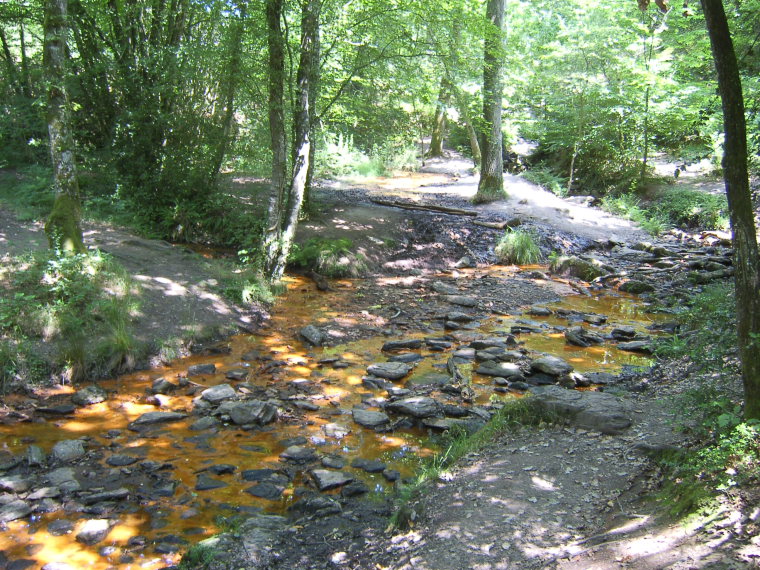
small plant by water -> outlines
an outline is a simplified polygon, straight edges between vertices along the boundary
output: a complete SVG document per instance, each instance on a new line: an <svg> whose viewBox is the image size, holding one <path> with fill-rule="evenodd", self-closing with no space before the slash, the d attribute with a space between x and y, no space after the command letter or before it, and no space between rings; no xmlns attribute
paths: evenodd
<svg viewBox="0 0 760 570"><path fill-rule="evenodd" d="M495 253L497 258L500 263L521 265L527 265L539 263L542 258L540 249L533 234L527 231L518 229L516 230L508 229L495 247Z"/></svg>

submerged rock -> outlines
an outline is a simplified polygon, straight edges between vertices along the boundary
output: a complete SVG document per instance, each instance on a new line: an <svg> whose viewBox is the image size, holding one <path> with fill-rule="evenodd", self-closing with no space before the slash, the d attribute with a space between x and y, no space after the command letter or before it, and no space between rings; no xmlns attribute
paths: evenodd
<svg viewBox="0 0 760 570"><path fill-rule="evenodd" d="M148 412L142 415L128 425L128 428L133 431L139 431L141 428L162 423L170 423L182 420L186 418L187 414L176 412L166 412L156 411L154 412Z"/></svg>

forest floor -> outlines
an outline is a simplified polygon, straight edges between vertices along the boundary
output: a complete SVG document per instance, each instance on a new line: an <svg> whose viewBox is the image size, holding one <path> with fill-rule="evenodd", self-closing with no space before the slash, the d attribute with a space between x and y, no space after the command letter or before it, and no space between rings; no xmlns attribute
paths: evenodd
<svg viewBox="0 0 760 570"><path fill-rule="evenodd" d="M306 517L279 532L263 550L237 568L346 568L358 570L428 570L532 568L756 568L759 556L757 492L746 489L705 516L684 523L671 519L654 496L661 479L647 453L664 447L689 445L682 432L675 429L674 397L698 385L699 379L677 365L653 370L646 378L632 377L618 387L633 408L634 426L620 435L604 435L566 424L514 430L455 465L407 506L414 522L405 530L388 530L388 505L369 504L325 517ZM544 250L579 253L616 244L627 246L651 239L634 224L572 200L563 200L517 177L507 176L508 199L475 207L469 202L478 185L467 162L455 157L445 160L428 160L421 172L387 179L323 183L316 196L313 216L301 225L298 239L347 237L368 260L373 277L364 281L365 297L354 306L335 309L358 312L389 293L386 277L411 278L457 272L456 266L486 265L494 262L493 246L503 232L474 222L498 223L517 219L540 237ZM90 223L85 227L85 243L111 253L142 286L143 313L136 323L136 334L147 342L182 336L207 327L216 331L255 330L267 318L264 308L235 306L219 293L219 272L202 257L180 246L135 237L124 230ZM46 247L40 225L20 222L0 208L0 256ZM510 290L509 306L527 305L578 290L572 282L559 289L518 285ZM476 216L405 210L376 204L377 199L426 206L432 205L471 210ZM415 311L400 298L397 305L414 322ZM234 181L242 190L249 182L242 178Z"/></svg>

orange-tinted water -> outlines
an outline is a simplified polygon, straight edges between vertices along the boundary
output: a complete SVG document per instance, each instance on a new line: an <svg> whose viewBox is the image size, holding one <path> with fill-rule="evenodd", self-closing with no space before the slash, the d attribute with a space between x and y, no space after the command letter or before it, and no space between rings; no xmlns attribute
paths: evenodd
<svg viewBox="0 0 760 570"><path fill-rule="evenodd" d="M339 309L353 289L352 282L342 282L334 292L318 293L307 283L294 279L275 309L272 320L262 335L232 337L229 354L184 358L165 367L127 375L100 384L113 395L105 402L80 409L70 417L42 422L0 426L0 441L5 449L20 455L31 442L49 451L58 440L89 436L88 449L106 452L115 440L120 446L118 453L136 452L142 458L172 465L171 477L180 483L174 496L142 504L133 514L120 514L108 537L96 546L84 546L74 539L76 532L56 538L45 530L52 520L67 517L81 525L84 516L59 512L9 524L0 536L0 548L10 559L33 558L38 569L48 562L64 561L77 568L155 569L179 559L177 554L158 555L151 549L130 549L127 541L136 536L145 536L149 543L158 536L171 533L195 542L218 531L219 516L231 516L224 504L253 507L280 513L294 502L293 489L301 482L298 477L277 501L260 500L243 491L252 484L241 479L240 470L281 466L282 440L305 435L321 454L343 455L349 464L352 458L381 459L404 476L412 475L421 457L431 454L434 449L423 432L380 434L361 428L351 420L350 409L368 395L379 397L361 384L368 363L379 359L384 338L374 338L323 349L309 349L296 340L298 330L307 323L324 324L342 316ZM188 427L197 417L165 426L158 437L146 437L126 430L127 424L144 413L158 409L145 401L145 393L155 378L164 377L173 381L186 374L189 365L214 362L218 373L190 379L203 386L232 382L224 378L229 369L249 368L247 383L256 387L277 389L301 378L319 388L299 395L317 405L319 409L278 421L273 429L252 432L224 427L199 447L187 439L200 435ZM562 355L580 371L616 369L622 364L647 363L641 357L606 346L583 349L567 346L560 333L519 335L528 349ZM608 315L615 324L632 324L641 329L652 321L629 296L594 298L574 297L554 306ZM198 473L218 462L238 467L236 474L215 476L229 485L208 491L194 491ZM163 400L162 409L190 412L193 397L181 389ZM414 373L435 372L450 354L421 351L426 356ZM472 375L478 403L485 403L493 392L492 378ZM251 351L288 363L271 371L264 371L267 361L242 361L242 356ZM381 475L372 475L353 469L352 474L363 479L376 492L382 492L388 484ZM495 318L483 325L486 332L508 329L517 318ZM339 357L348 366L339 370L320 364L319 359L329 356ZM330 423L340 425L347 434L340 438L325 436L323 426ZM552 325L568 325L565 319L528 317ZM115 438L103 437L110 430L121 430Z"/></svg>

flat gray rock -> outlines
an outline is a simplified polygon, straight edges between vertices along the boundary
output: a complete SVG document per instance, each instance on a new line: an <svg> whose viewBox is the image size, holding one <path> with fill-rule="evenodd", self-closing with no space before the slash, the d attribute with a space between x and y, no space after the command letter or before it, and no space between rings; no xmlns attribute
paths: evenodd
<svg viewBox="0 0 760 570"><path fill-rule="evenodd" d="M211 363L212 364L201 364L190 366L187 373L189 377L197 376L202 375L210 375L216 373L216 368L215 364Z"/></svg>
<svg viewBox="0 0 760 570"><path fill-rule="evenodd" d="M354 477L347 473L341 471L337 471L326 469L314 469L309 472L315 483L320 491L324 491L340 487L354 480Z"/></svg>
<svg viewBox="0 0 760 570"><path fill-rule="evenodd" d="M21 493L27 491L31 485L30 481L26 478L20 475L14 475L12 476L4 476L0 477L0 491L11 493Z"/></svg>
<svg viewBox="0 0 760 570"><path fill-rule="evenodd" d="M20 500L15 500L0 507L0 523L10 522L24 517L28 515L33 511L30 505L24 501Z"/></svg>
<svg viewBox="0 0 760 570"><path fill-rule="evenodd" d="M233 422L238 425L243 425L256 424L263 425L273 422L277 417L277 407L270 403L257 400L248 400L248 401L237 403L228 408L227 412Z"/></svg>
<svg viewBox="0 0 760 570"><path fill-rule="evenodd" d="M234 399L237 397L237 393L233 387L229 384L218 384L220 385L213 386L206 389L201 392L201 398L206 401L212 404L217 404L225 400Z"/></svg>
<svg viewBox="0 0 760 570"><path fill-rule="evenodd" d="M411 371L413 367L407 363L399 362L383 362L379 363L374 363L367 367L367 373L380 378L392 380L398 380L406 376Z"/></svg>
<svg viewBox="0 0 760 570"><path fill-rule="evenodd" d="M447 295L454 295L458 294L459 290L456 286L439 281L435 281L431 286L434 291L440 294Z"/></svg>
<svg viewBox="0 0 760 570"><path fill-rule="evenodd" d="M503 362L485 361L474 371L478 374L497 377L508 378L518 376L522 376L522 371L519 365L511 362Z"/></svg>
<svg viewBox="0 0 760 570"><path fill-rule="evenodd" d="M478 299L476 297L461 295L444 295L444 300L451 304L459 306L468 307L477 307L478 303Z"/></svg>
<svg viewBox="0 0 760 570"><path fill-rule="evenodd" d="M64 440L56 443L51 452L51 456L53 460L62 463L66 463L80 458L85 455L84 443L80 440Z"/></svg>
<svg viewBox="0 0 760 570"><path fill-rule="evenodd" d="M391 352L401 350L412 350L421 348L422 344L422 339L410 339L408 340L401 340L389 341L384 343L381 350L384 352Z"/></svg>
<svg viewBox="0 0 760 570"><path fill-rule="evenodd" d="M111 527L110 522L106 519L92 519L85 522L84 524L76 535L76 539L77 541L86 545L94 545L104 540L109 533Z"/></svg>
<svg viewBox="0 0 760 570"><path fill-rule="evenodd" d="M652 354L652 346L650 341L631 341L629 342L622 342L617 345L618 349L627 351L632 352L638 352L646 354Z"/></svg>
<svg viewBox="0 0 760 570"><path fill-rule="evenodd" d="M280 455L281 459L292 461L299 463L304 463L316 460L318 456L315 450L311 448L303 446L293 445L284 450Z"/></svg>
<svg viewBox="0 0 760 570"><path fill-rule="evenodd" d="M619 399L610 394L602 392L581 392L556 386L540 386L531 388L532 398L540 407L549 412L568 419L577 426L607 434L619 434L632 425L632 407L629 403Z"/></svg>
<svg viewBox="0 0 760 570"><path fill-rule="evenodd" d="M441 411L441 406L437 401L431 398L422 396L407 398L389 403L386 407L386 409L395 413L406 415L418 418L425 418L439 415Z"/></svg>
<svg viewBox="0 0 760 570"><path fill-rule="evenodd" d="M559 376L571 372L574 368L568 363L559 357L551 356L545 356L534 360L531 364L531 369L540 372L553 376Z"/></svg>
<svg viewBox="0 0 760 570"><path fill-rule="evenodd" d="M324 342L326 338L325 334L313 325L307 325L300 330L299 334L304 341L313 346L321 346Z"/></svg>
<svg viewBox="0 0 760 570"><path fill-rule="evenodd" d="M106 400L108 396L106 390L97 385L93 384L82 389L76 392L71 398L73 403L79 406L86 406L102 402Z"/></svg>
<svg viewBox="0 0 760 570"><path fill-rule="evenodd" d="M128 425L128 428L133 431L137 431L141 428L156 424L176 422L185 419L188 415L178 412L166 412L157 411L153 412L148 412L142 415Z"/></svg>
<svg viewBox="0 0 760 570"><path fill-rule="evenodd" d="M386 425L390 422L389 417L383 412L367 410L359 408L354 408L352 411L353 418L356 423L362 426L370 428L375 428Z"/></svg>

